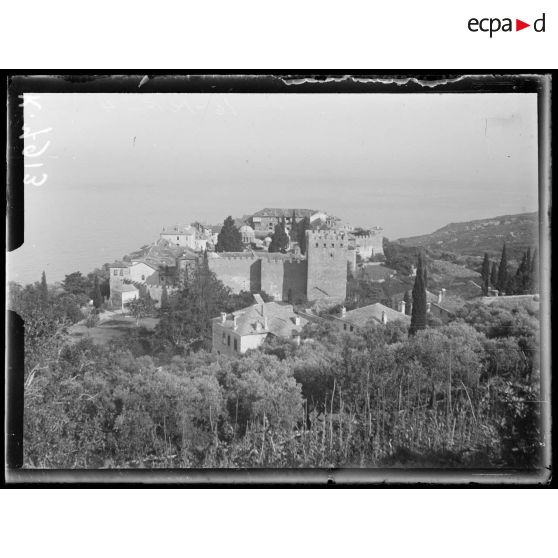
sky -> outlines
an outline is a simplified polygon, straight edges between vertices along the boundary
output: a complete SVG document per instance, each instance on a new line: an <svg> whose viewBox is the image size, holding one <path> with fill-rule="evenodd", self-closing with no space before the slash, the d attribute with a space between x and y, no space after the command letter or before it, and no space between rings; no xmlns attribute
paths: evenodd
<svg viewBox="0 0 558 558"><path fill-rule="evenodd" d="M155 240L162 226L199 220L215 225L228 215L239 216L267 207L303 207L325 210L358 227L382 226L388 239L429 233L449 223L537 210L537 115L535 94L429 94L44 94L25 106L25 125L42 133L24 140L34 154L46 147L38 157L27 157L25 162L42 163L42 167L25 170L47 178L42 186L25 186L25 246L8 259L8 274L22 281L30 280L46 267L57 281L76 267L84 272Z"/></svg>

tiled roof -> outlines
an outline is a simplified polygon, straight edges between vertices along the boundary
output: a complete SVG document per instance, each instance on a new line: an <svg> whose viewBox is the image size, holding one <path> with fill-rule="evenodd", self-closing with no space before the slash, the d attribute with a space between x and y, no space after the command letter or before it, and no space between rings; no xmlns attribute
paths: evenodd
<svg viewBox="0 0 558 558"><path fill-rule="evenodd" d="M346 312L345 317L335 316L339 319L357 326L363 326L371 319L379 323L382 323L382 315L385 311L387 321L393 321L400 320L410 322L410 317L384 305L380 303L376 303L371 305L359 308Z"/></svg>
<svg viewBox="0 0 558 558"><path fill-rule="evenodd" d="M242 336L266 333L270 333L279 337L289 338L296 332L300 332L307 322L304 318L300 318L300 325L295 325L295 319L297 316L294 312L292 305L281 304L274 302L269 302L262 304L257 304L232 313L228 315L224 324L226 328L233 330L234 326L233 316L236 316L237 322L237 326L234 332ZM222 317L217 317L212 320L220 323ZM267 328L264 327L265 323L265 318L267 318Z"/></svg>

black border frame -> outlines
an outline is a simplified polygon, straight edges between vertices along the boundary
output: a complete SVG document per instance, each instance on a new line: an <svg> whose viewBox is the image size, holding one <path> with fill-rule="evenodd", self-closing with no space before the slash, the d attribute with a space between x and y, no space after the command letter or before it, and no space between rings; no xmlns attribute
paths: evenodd
<svg viewBox="0 0 558 558"><path fill-rule="evenodd" d="M547 241L547 267L542 270L550 276L550 212L552 143L550 117L552 73L545 70L513 71L383 71L372 75L348 70L342 73L299 71L295 73L255 74L240 70L223 73L170 74L165 72L93 74L66 74L48 70L43 74L16 74L7 78L7 180L6 197L7 219L7 252L18 248L24 241L23 173L23 139L18 137L23 121L23 110L19 105L18 95L25 93L225 93L327 93L360 94L389 93L401 94L478 93L535 93L538 98L539 146L539 205L541 246ZM545 453L550 466L534 471L482 469L256 469L52 470L22 469L23 459L23 378L20 372L23 359L23 320L11 310L6 319L6 397L5 402L6 466L4 482L11 486L59 486L67 483L91 487L122 486L244 486L299 486L312 487L335 486L430 487L549 486L554 484L552 476L553 448ZM546 348L541 337L541 351L548 350L548 375L540 391L550 398L550 289L548 289L548 327L541 321L541 333L546 329ZM550 440L550 422L546 422L547 439ZM550 408L546 414L550 420Z"/></svg>

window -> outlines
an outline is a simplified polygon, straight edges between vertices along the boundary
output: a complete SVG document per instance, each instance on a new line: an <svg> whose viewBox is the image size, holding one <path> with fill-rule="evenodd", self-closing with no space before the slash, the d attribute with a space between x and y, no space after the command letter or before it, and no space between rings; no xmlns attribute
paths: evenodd
<svg viewBox="0 0 558 558"><path fill-rule="evenodd" d="M317 244L316 242L316 248L320 247L319 246L318 242Z"/></svg>
<svg viewBox="0 0 558 558"><path fill-rule="evenodd" d="M350 331L352 332L354 328L353 326L350 326Z"/></svg>
<svg viewBox="0 0 558 558"><path fill-rule="evenodd" d="M237 351L238 351L238 346L237 339L234 339L234 350Z"/></svg>
<svg viewBox="0 0 558 558"><path fill-rule="evenodd" d="M120 271L119 275L122 276L123 276L123 271L121 268Z"/></svg>
<svg viewBox="0 0 558 558"><path fill-rule="evenodd" d="M228 337L227 345L230 347L231 343L231 338L229 334Z"/></svg>
<svg viewBox="0 0 558 558"><path fill-rule="evenodd" d="M113 272L113 275L116 275L114 276L118 275L118 271L116 268Z"/></svg>
<svg viewBox="0 0 558 558"><path fill-rule="evenodd" d="M332 251L330 254L331 259L332 258L334 257L334 253Z"/></svg>
<svg viewBox="0 0 558 558"><path fill-rule="evenodd" d="M176 240L179 240L179 236L177 236Z"/></svg>
<svg viewBox="0 0 558 558"><path fill-rule="evenodd" d="M142 274L141 279L144 280L145 280L145 276L146 275Z"/></svg>
<svg viewBox="0 0 558 558"><path fill-rule="evenodd" d="M222 343L225 344L226 342L226 334L224 331L222 334Z"/></svg>
<svg viewBox="0 0 558 558"><path fill-rule="evenodd" d="M335 246L334 242L333 244L332 242L331 247L334 248Z"/></svg>
<svg viewBox="0 0 558 558"><path fill-rule="evenodd" d="M347 328L347 324L344 324L343 327L345 331Z"/></svg>

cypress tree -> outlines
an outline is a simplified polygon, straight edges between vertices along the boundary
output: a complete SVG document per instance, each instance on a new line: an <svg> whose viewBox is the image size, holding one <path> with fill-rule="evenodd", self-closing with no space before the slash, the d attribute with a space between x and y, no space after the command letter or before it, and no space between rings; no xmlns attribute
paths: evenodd
<svg viewBox="0 0 558 558"><path fill-rule="evenodd" d="M427 318L426 278L425 267L422 254L419 253L417 265L417 272L412 293L412 302L411 323L409 331L409 335L414 335L417 331L426 328Z"/></svg>
<svg viewBox="0 0 558 558"><path fill-rule="evenodd" d="M47 284L45 271L43 270L41 278L40 288L39 292L40 296L40 300L45 303L48 302L49 295L48 290L48 286Z"/></svg>
<svg viewBox="0 0 558 558"><path fill-rule="evenodd" d="M508 277L507 260L506 245L504 241L498 272L498 282L497 287L501 294L504 293L507 288Z"/></svg>
<svg viewBox="0 0 558 558"><path fill-rule="evenodd" d="M488 253L485 252L483 261L482 266L481 274L482 280L482 292L483 296L488 296L488 292L490 279L490 263Z"/></svg>
<svg viewBox="0 0 558 558"><path fill-rule="evenodd" d="M283 219L282 223L276 225L272 239L268 249L269 252L284 252L288 249L290 240L285 230L285 224Z"/></svg>
<svg viewBox="0 0 558 558"><path fill-rule="evenodd" d="M219 234L215 248L215 252L239 252L243 250L242 237L240 231L235 225L232 216L228 216L225 220L222 228Z"/></svg>
<svg viewBox="0 0 558 558"><path fill-rule="evenodd" d="M97 275L95 275L94 282L94 286L92 300L93 298L93 304L96 309L98 309L102 306L103 300L100 289L99 280Z"/></svg>
<svg viewBox="0 0 558 558"><path fill-rule="evenodd" d="M492 263L490 279L491 286L495 289L497 288L498 278L498 268L496 262Z"/></svg>
<svg viewBox="0 0 558 558"><path fill-rule="evenodd" d="M530 249L528 249L523 255L519 266L516 272L516 287L515 291L508 294L526 294L530 289L530 276L531 258Z"/></svg>

